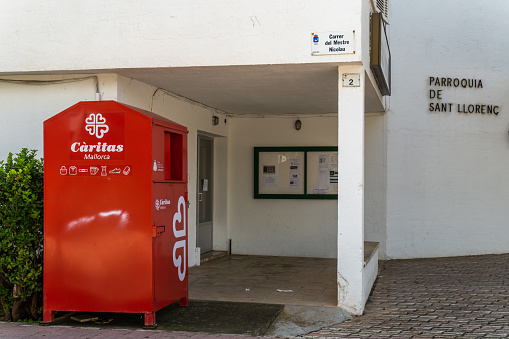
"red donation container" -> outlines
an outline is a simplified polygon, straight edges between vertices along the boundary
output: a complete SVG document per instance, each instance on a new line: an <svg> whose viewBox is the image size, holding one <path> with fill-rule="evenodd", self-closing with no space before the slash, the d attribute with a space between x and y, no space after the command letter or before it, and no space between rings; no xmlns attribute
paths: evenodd
<svg viewBox="0 0 509 339"><path fill-rule="evenodd" d="M181 305L188 305L187 175L187 128L153 113L112 101L80 102L44 122L44 303L43 322L54 322L55 311L144 313L146 326L155 326L155 312L179 299Z"/></svg>

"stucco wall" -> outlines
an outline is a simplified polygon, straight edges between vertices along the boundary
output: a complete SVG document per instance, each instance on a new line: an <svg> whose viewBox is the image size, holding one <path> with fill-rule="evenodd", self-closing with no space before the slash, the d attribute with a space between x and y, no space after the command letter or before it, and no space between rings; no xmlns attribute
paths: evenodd
<svg viewBox="0 0 509 339"><path fill-rule="evenodd" d="M393 0L391 4L391 38L393 92L390 110L387 114L387 174L387 255L391 258L431 257L509 252L509 229L507 225L509 149L508 125L509 121L509 89L507 52L509 48L506 25L507 3L501 0L485 2L466 0L447 1L415 1ZM429 77L463 78L482 80L483 88L446 87L430 85ZM458 104L490 104L499 106L500 114L458 113ZM429 110L429 103L452 103L452 111L438 112ZM430 98L430 90L442 90L442 99Z"/></svg>
<svg viewBox="0 0 509 339"><path fill-rule="evenodd" d="M300 117L302 128L299 132L294 127L295 118L289 117L264 118L236 118L232 120L229 141L229 193L228 197L229 209L229 225L232 242L232 253L237 254L247 254L293 256L326 257L333 258L337 257L337 200L296 200L254 199L253 187L254 155L253 146L337 146L337 117Z"/></svg>
<svg viewBox="0 0 509 339"><path fill-rule="evenodd" d="M359 34L356 54L315 57L311 57L311 32L353 30L361 32L362 3L358 1L329 1L318 3L300 0L288 2L267 0L250 2L241 2L230 0L215 2L200 0L191 2L158 0L149 2L135 1L126 2L119 0L75 2L71 1L55 4L33 0L17 2L3 2L0 14L1 50L11 51L3 55L0 72L40 71L156 67L200 66L220 65L339 62L358 61L363 52Z"/></svg>
<svg viewBox="0 0 509 339"><path fill-rule="evenodd" d="M81 75L51 76L41 76L33 75L12 77L3 76L2 79L16 79L18 83L0 82L0 113L1 117L0 130L1 141L0 146L0 159L5 159L9 152L17 153L24 147L38 150L38 156L43 157L43 121L80 101L87 100L96 100L96 83L94 78L86 79L63 83L52 83L51 81L66 79L81 79L89 76ZM116 86L116 75L102 74L97 77L99 82L99 90L104 98L110 100L116 100L117 91ZM36 79L40 83L23 82Z"/></svg>
<svg viewBox="0 0 509 339"><path fill-rule="evenodd" d="M380 259L386 259L386 240L387 236L386 223L386 187L387 183L386 142L385 123L386 121L385 116L369 116L365 118L365 173L364 226L364 241L380 242L380 246L378 252Z"/></svg>

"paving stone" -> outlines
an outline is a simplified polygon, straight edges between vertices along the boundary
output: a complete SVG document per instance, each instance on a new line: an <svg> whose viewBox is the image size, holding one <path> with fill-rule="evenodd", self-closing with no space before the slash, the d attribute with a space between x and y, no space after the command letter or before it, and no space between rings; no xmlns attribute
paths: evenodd
<svg viewBox="0 0 509 339"><path fill-rule="evenodd" d="M509 254L483 256L403 260L387 261L366 306L365 315L309 334L307 338L509 338ZM78 339L91 338L178 338L207 339L230 338L227 336L177 332L145 331L109 332L101 330L59 328L55 327L24 326L17 324L0 323L0 338L74 338ZM245 337L234 337L240 339Z"/></svg>
<svg viewBox="0 0 509 339"><path fill-rule="evenodd" d="M509 254L497 255L444 258L401 260L386 261L377 282L376 286L366 306L366 313L370 318L359 317L356 323L356 328L369 327L370 333L381 338L434 338L454 338L509 337ZM350 321L334 326L334 333L340 333L343 328L348 328ZM381 330L376 335L373 330Z"/></svg>

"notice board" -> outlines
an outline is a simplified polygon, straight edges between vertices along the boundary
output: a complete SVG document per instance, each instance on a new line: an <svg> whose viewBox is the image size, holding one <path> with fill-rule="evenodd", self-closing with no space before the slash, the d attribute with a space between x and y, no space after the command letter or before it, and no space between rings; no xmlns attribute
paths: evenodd
<svg viewBox="0 0 509 339"><path fill-rule="evenodd" d="M338 148L334 146L312 146L308 147L254 147L254 199L337 199L338 189Z"/></svg>

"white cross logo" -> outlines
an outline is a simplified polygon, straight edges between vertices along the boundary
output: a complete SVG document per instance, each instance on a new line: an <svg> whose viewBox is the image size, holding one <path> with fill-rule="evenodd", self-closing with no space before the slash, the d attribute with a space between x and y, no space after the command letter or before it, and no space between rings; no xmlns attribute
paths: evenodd
<svg viewBox="0 0 509 339"><path fill-rule="evenodd" d="M178 209L173 218L173 232L176 239L183 238L183 240L179 240L175 242L173 249L173 262L175 267L177 268L179 280L184 281L186 274L187 261L186 259L187 255L186 242L186 203L184 197L180 196L178 203ZM178 248L182 248L182 255L176 256L176 252ZM177 230L177 222L180 224L182 229Z"/></svg>
<svg viewBox="0 0 509 339"><path fill-rule="evenodd" d="M105 133L109 132L109 127L106 123L106 119L99 113L95 114L93 113L89 115L89 117L85 119L86 124L85 128L89 133L89 134L93 136L94 135L99 139L103 137Z"/></svg>

